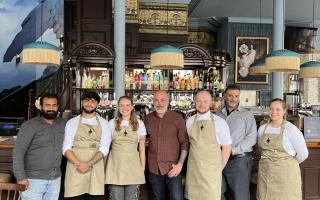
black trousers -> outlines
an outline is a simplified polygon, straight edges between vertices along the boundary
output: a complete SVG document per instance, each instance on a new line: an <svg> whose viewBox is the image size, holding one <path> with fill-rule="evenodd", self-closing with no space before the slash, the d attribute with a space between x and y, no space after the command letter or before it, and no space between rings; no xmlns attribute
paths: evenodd
<svg viewBox="0 0 320 200"><path fill-rule="evenodd" d="M102 195L94 195L84 194L82 195L69 198L71 200L105 200L104 196Z"/></svg>
<svg viewBox="0 0 320 200"><path fill-rule="evenodd" d="M251 172L253 163L252 156L245 156L243 157L234 159L230 159L227 163L226 166L223 171L222 176L222 185L221 200L250 200L250 186ZM225 194L227 189L232 198L228 198Z"/></svg>

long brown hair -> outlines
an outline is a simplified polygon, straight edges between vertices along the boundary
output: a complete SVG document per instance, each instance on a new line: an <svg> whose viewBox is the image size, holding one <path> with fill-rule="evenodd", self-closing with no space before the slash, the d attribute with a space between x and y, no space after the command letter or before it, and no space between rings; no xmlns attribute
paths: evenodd
<svg viewBox="0 0 320 200"><path fill-rule="evenodd" d="M137 131L139 123L137 117L136 118L134 107L130 115L129 126L131 126L133 131ZM115 119L115 129L116 131L120 131L121 129L121 125L122 119L123 121L122 115L119 111L119 108L118 108L117 113ZM118 107L119 107L119 104L122 99L126 99L130 101L132 106L133 106L133 101L130 97L126 96L123 96L119 98L118 103Z"/></svg>

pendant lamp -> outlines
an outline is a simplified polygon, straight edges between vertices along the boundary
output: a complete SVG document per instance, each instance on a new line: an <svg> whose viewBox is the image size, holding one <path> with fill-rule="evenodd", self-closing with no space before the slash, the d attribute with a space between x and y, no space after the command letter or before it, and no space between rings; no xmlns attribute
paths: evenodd
<svg viewBox="0 0 320 200"><path fill-rule="evenodd" d="M23 46L23 50L22 52L23 58L22 63L27 64L32 64L53 65L60 65L60 49L54 45L51 44L46 42L42 41L42 34L41 37L41 41L38 41L27 44ZM40 1L41 7L41 35L42 33L42 24L43 6L42 1Z"/></svg>
<svg viewBox="0 0 320 200"><path fill-rule="evenodd" d="M320 62L316 61L315 61L310 61L305 63L300 66L299 78L320 78ZM315 4L315 0L313 2L313 27L314 29L314 24ZM312 53L312 60L313 60L313 51Z"/></svg>
<svg viewBox="0 0 320 200"><path fill-rule="evenodd" d="M279 49L281 50L276 50L271 52L271 53L266 56L266 70L267 70L271 72L292 72L299 71L300 69L300 57L298 53L285 49Z"/></svg>
<svg viewBox="0 0 320 200"><path fill-rule="evenodd" d="M320 78L320 62L316 61L310 61L305 63L300 66L299 78Z"/></svg>
<svg viewBox="0 0 320 200"><path fill-rule="evenodd" d="M265 75L269 73L270 72L266 70L265 66L265 62L261 61L259 62L257 62L252 65L249 69L249 75Z"/></svg>
<svg viewBox="0 0 320 200"><path fill-rule="evenodd" d="M275 50L266 56L266 62L265 60L266 65L266 69L270 72L296 72L300 70L300 57L298 53L285 49L278 49L280 50ZM283 4L283 19L285 19L285 7ZM283 48L284 39L284 35L282 35L282 46ZM284 31L282 31L282 34L284 34Z"/></svg>
<svg viewBox="0 0 320 200"><path fill-rule="evenodd" d="M166 38L167 44L152 50L151 52L150 61L150 68L155 69L180 69L184 68L184 58L183 51L180 49L170 45L168 45L168 29L169 24L168 15L169 11L168 8L169 0L167 2L167 33Z"/></svg>

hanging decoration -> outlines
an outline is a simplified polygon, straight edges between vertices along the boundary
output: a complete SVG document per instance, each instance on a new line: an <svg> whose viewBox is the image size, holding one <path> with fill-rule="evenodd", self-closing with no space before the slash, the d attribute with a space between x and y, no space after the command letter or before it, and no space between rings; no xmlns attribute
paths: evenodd
<svg viewBox="0 0 320 200"><path fill-rule="evenodd" d="M22 57L22 63L27 64L32 64L51 65L60 65L60 49L54 45L51 44L47 42L42 41L42 34L41 37L41 41L38 41L27 44L23 46ZM43 4L41 0L40 2L41 10L41 34L42 32Z"/></svg>
<svg viewBox="0 0 320 200"><path fill-rule="evenodd" d="M184 68L184 57L183 52L182 50L170 45L168 45L168 40L169 18L168 16L169 10L168 8L169 0L167 0L167 27L166 42L167 44L152 50L151 52L150 63L150 67L153 69L180 69Z"/></svg>

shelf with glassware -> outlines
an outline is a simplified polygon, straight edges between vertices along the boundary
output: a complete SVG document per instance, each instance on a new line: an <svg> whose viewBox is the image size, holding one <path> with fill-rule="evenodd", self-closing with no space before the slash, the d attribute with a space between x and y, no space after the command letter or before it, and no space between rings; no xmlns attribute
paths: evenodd
<svg viewBox="0 0 320 200"><path fill-rule="evenodd" d="M150 109L152 106L153 93L158 90L165 90L169 92L170 96L170 103L171 109L190 109L194 108L193 102L195 93L201 90L210 90L215 99L221 99L224 88L224 85L221 81L220 71L213 68L206 68L192 67L176 70L159 70L128 67L127 66L125 73L125 87L127 96L132 96L135 104L142 104L147 105ZM219 104L214 104L215 109Z"/></svg>
<svg viewBox="0 0 320 200"><path fill-rule="evenodd" d="M113 69L111 65L105 64L83 64L73 68L74 79L71 90L72 92L72 98L74 106L73 107L73 112L78 113L81 109L81 95L86 91L94 91L98 93L101 99L101 100L98 106L97 110L103 117L107 113L112 111L116 105L116 101L113 101L115 97L113 86Z"/></svg>

